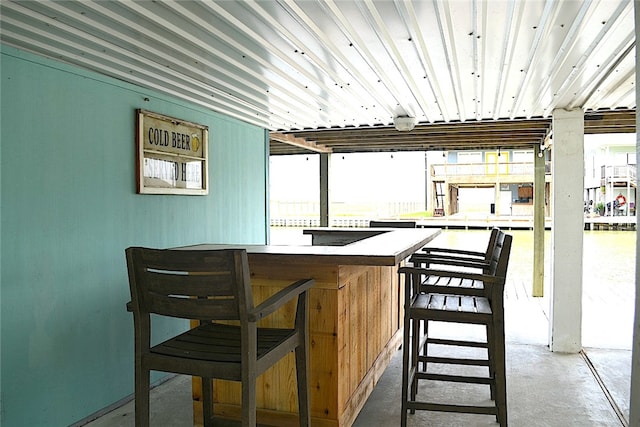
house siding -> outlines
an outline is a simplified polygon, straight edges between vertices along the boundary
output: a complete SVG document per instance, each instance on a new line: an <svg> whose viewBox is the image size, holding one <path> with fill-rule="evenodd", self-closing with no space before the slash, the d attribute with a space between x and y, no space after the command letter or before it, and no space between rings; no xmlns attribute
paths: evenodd
<svg viewBox="0 0 640 427"><path fill-rule="evenodd" d="M0 180L1 188L0 301L2 426L67 426L133 393L133 320L124 308L129 296L124 249L132 245L168 247L206 242L258 244L267 242L267 190L268 136L265 130L165 95L2 45L0 67L1 89ZM138 107L209 126L209 192L208 196L136 195L135 174L135 111ZM156 340L187 327L184 321L160 323Z"/></svg>

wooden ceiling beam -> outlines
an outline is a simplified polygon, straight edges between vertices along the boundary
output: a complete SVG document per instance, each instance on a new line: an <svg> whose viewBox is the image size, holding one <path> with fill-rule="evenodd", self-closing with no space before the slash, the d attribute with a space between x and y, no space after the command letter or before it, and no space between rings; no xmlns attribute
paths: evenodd
<svg viewBox="0 0 640 427"><path fill-rule="evenodd" d="M316 146L322 146L330 149L335 153L413 151L458 150L506 149L527 149L535 145L544 144L552 130L552 118L538 118L536 119L452 122L447 123L419 124L410 132L400 132L391 126L368 126L282 131L283 135L315 142ZM589 111L585 113L585 134L598 134L635 132L635 110L608 110L606 111ZM286 146L272 141L272 154L310 153L309 148Z"/></svg>
<svg viewBox="0 0 640 427"><path fill-rule="evenodd" d="M511 136L515 137L528 136L534 136L545 135L550 133L543 129L519 130L511 130L505 129L497 131L481 131L460 133L441 131L429 133L422 133L397 135L393 134L374 134L376 135L363 134L355 136L333 135L318 139L318 142L326 143L336 141L380 140L385 139L395 141L414 140L439 138L443 137L460 139L481 137L487 139Z"/></svg>
<svg viewBox="0 0 640 427"><path fill-rule="evenodd" d="M430 146L435 147L466 146L487 146L498 147L517 146L534 145L539 144L544 141L544 138L539 138L537 139L509 140L500 141L500 140L489 141L467 140L430 141L425 141L412 143L392 144L385 143L359 144L336 144L332 146L334 152L338 151L345 148L351 148L363 150L363 148L387 147L391 149L398 149L404 147L425 147Z"/></svg>
<svg viewBox="0 0 640 427"><path fill-rule="evenodd" d="M297 137L289 134L285 134L274 132L270 132L270 139L279 142L286 144L291 145L309 150L313 152L322 153L331 153L332 149L324 145L318 144L314 142L309 141L305 138Z"/></svg>
<svg viewBox="0 0 640 427"><path fill-rule="evenodd" d="M350 128L336 128L305 130L294 130L285 132L285 134L302 135L306 136L310 139L324 139L334 135L342 135L348 137L363 135L372 136L378 134L390 134L400 137L407 135L437 132L458 133L499 130L532 129L550 129L551 125L551 119L541 119L539 120L476 122L458 122L452 123L418 124L412 131L406 132L400 132L389 126Z"/></svg>

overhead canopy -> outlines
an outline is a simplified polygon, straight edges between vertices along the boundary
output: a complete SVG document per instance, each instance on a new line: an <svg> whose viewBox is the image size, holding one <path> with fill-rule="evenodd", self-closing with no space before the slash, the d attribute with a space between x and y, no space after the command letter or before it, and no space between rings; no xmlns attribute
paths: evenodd
<svg viewBox="0 0 640 427"><path fill-rule="evenodd" d="M529 119L423 124L418 125L410 132L400 132L392 126L367 127L296 131L284 133L272 133L270 144L271 155L294 154L304 154L314 152L339 153L362 152L410 151L449 150L530 149L534 146L547 145L552 133L551 118L546 119ZM635 132L635 110L620 110L599 113L589 112L585 115L585 134L624 133Z"/></svg>
<svg viewBox="0 0 640 427"><path fill-rule="evenodd" d="M477 148L489 145L517 146L538 144L549 136L550 117L554 109L582 108L588 113L587 123L604 125L609 132L621 116L635 109L635 61L634 2L626 0L558 1L525 0L521 1L324 0L202 1L7 1L0 2L0 41L5 44L60 60L200 105L272 131L272 154L287 154L312 150L337 152ZM412 117L418 123L413 131L399 132L392 126L396 117ZM631 131L630 125L621 125L617 132Z"/></svg>

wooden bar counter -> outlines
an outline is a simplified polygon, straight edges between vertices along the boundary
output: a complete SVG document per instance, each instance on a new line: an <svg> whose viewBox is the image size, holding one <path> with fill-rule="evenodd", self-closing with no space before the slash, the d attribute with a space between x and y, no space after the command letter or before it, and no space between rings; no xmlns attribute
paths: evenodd
<svg viewBox="0 0 640 427"><path fill-rule="evenodd" d="M432 240L440 233L440 229L346 229L324 228L304 231L313 236L314 246L235 245L201 244L183 249L206 249L245 248L248 253L255 304L259 303L293 281L303 278L316 279L309 298L310 372L310 394L312 426L351 426L401 342L402 336L402 285L398 282L397 267L410 255ZM260 377L257 391L258 423L277 426L297 426L297 402L295 365L293 352ZM214 380L214 410L217 416L228 418L239 418L241 397L239 383ZM295 305L290 305L266 319L262 326L291 327ZM196 425L201 425L202 411L200 378L193 378L194 418Z"/></svg>

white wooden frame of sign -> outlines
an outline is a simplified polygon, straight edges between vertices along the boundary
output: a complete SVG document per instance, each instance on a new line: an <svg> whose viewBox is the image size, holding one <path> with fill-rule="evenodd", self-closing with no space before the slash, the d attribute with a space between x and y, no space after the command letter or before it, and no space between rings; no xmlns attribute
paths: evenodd
<svg viewBox="0 0 640 427"><path fill-rule="evenodd" d="M136 110L137 124L136 146L137 150L137 193L142 194L203 195L208 194L209 185L208 180L208 127L206 126L140 109Z"/></svg>

